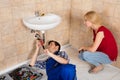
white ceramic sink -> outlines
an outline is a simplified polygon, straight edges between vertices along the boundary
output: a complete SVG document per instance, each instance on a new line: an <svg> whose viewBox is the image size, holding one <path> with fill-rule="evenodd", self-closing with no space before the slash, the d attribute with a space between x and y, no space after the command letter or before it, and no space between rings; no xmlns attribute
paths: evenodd
<svg viewBox="0 0 120 80"><path fill-rule="evenodd" d="M42 31L50 29L56 27L61 21L61 17L55 14L49 14L51 13L47 14L43 15L45 16L41 16L37 17L35 16L24 18L23 21L24 25L31 29L36 30L42 30Z"/></svg>

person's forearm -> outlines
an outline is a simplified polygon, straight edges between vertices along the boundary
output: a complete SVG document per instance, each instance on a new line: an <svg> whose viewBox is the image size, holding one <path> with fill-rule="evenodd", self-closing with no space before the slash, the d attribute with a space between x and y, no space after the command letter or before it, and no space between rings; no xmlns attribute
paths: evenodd
<svg viewBox="0 0 120 80"><path fill-rule="evenodd" d="M30 65L33 66L34 66L35 63L38 55L39 49L38 47L35 51L35 52L31 60Z"/></svg>
<svg viewBox="0 0 120 80"><path fill-rule="evenodd" d="M59 56L52 54L49 55L49 56L56 60L58 62L62 64L67 64L68 62L69 61Z"/></svg>

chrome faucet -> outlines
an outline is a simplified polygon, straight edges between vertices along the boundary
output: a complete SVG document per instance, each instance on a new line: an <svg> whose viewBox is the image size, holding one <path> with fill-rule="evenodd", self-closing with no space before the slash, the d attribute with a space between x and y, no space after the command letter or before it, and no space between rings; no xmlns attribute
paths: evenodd
<svg viewBox="0 0 120 80"><path fill-rule="evenodd" d="M43 13L38 12L40 11L35 11L35 16L37 17L46 15Z"/></svg>
<svg viewBox="0 0 120 80"><path fill-rule="evenodd" d="M35 16L38 17L39 15L39 11L35 11Z"/></svg>

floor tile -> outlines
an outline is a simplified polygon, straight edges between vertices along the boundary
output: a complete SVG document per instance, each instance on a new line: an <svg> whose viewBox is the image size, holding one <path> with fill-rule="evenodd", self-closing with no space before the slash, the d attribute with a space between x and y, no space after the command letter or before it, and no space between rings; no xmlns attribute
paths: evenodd
<svg viewBox="0 0 120 80"><path fill-rule="evenodd" d="M118 74L114 76L111 80L120 80L120 73L118 73Z"/></svg>
<svg viewBox="0 0 120 80"><path fill-rule="evenodd" d="M114 76L115 80L120 80L120 79L116 79L119 78L120 74L119 76L116 75L120 73L120 69L117 68L112 66L113 65L105 65L104 70L98 73L94 74L92 74L88 73L89 68L90 68L88 64L82 61L80 61L80 59L78 57L78 53L77 49L75 49L71 47L70 47L66 49L65 49L68 54L70 58L70 63L71 63L75 64L77 69L76 68L77 72L77 79L80 80L111 80Z"/></svg>

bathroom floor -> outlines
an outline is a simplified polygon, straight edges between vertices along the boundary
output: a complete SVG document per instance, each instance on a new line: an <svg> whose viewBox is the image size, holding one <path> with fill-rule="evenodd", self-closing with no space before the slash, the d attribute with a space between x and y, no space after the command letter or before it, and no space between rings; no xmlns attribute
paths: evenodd
<svg viewBox="0 0 120 80"><path fill-rule="evenodd" d="M70 59L70 63L75 64L76 65L77 75L77 80L120 80L120 69L117 68L113 66L109 65L105 65L105 66L104 70L96 74L92 74L88 73L89 68L90 68L88 64L82 61L80 61L79 57L78 59L78 54L77 50L71 47L72 46L68 46L65 48L61 50L65 50L67 53ZM47 80L47 77L44 75L42 80ZM45 72L46 71L42 70L42 73L45 74Z"/></svg>
<svg viewBox="0 0 120 80"><path fill-rule="evenodd" d="M80 80L120 80L120 69L117 68L113 66L109 65L105 65L105 66L104 70L96 74L92 74L88 73L89 67L90 66L86 63L82 61L80 61L79 57L78 59L78 54L77 50L73 48L70 46L66 48L65 49L65 50L68 54L70 59L70 63L72 63L76 65L77 71L77 79Z"/></svg>
<svg viewBox="0 0 120 80"><path fill-rule="evenodd" d="M105 65L104 70L98 73L94 74L90 73L92 74L88 73L89 68L90 68L88 64L82 61L78 58L78 51L74 48L68 45L66 46L65 46L61 49L65 51L66 51L70 59L70 63L77 65L76 66L77 73L76 71L77 75L77 80L120 80L120 69L115 67L111 65ZM35 71L35 72L42 73L43 74L42 79L39 80L47 80L47 78L46 73L44 69L41 69L33 67ZM44 55L42 55L37 58L39 59L44 59L47 57ZM12 79L8 79L6 80L10 80ZM4 80L3 78L2 80Z"/></svg>

